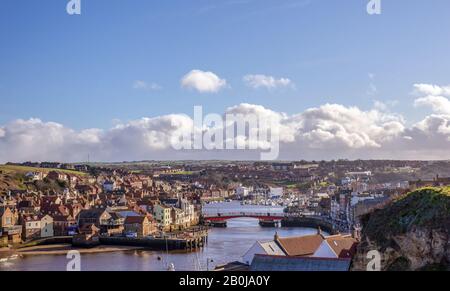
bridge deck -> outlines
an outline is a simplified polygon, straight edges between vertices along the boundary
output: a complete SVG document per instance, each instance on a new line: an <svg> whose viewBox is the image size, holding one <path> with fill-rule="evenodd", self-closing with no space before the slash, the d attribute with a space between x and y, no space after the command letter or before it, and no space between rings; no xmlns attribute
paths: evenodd
<svg viewBox="0 0 450 291"><path fill-rule="evenodd" d="M262 213L242 212L233 212L229 213L225 213L205 214L203 215L204 219L209 221L226 220L236 218L254 218L264 220L280 220L284 218L286 214L282 213Z"/></svg>

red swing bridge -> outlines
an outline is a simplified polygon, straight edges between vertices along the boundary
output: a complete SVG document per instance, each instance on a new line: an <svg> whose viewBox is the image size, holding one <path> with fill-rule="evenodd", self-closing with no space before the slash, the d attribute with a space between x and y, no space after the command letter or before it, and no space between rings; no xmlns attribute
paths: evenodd
<svg viewBox="0 0 450 291"><path fill-rule="evenodd" d="M268 212L266 213L244 212L223 212L225 213L203 214L203 220L208 224L213 226L226 227L227 221L231 219L242 218L251 218L258 219L261 226L277 226L286 215L283 213L272 213Z"/></svg>

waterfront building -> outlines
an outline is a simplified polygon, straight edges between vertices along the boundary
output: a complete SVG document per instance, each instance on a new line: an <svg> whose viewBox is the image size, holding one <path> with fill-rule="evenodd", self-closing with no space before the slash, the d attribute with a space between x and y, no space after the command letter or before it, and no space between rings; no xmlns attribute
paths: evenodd
<svg viewBox="0 0 450 291"><path fill-rule="evenodd" d="M124 233L127 234L135 234L135 236L139 238L144 237L146 237L156 232L157 230L156 224L154 223L152 219L150 219L146 216L129 216L125 219L124 226Z"/></svg>
<svg viewBox="0 0 450 291"><path fill-rule="evenodd" d="M160 225L160 226L164 228L169 227L172 222L171 213L171 207L166 206L161 204L155 204L153 208L153 213L154 217L156 220Z"/></svg>
<svg viewBox="0 0 450 291"><path fill-rule="evenodd" d="M287 256L284 252L278 245L275 241L271 241L261 242L258 241L246 252L242 258L243 263L248 264L246 265L251 265L252 262L256 254L268 255L283 256Z"/></svg>
<svg viewBox="0 0 450 291"><path fill-rule="evenodd" d="M76 225L76 220L70 215L65 216L63 215L58 215L53 217L54 228L54 232L55 236L65 236L69 235L70 229Z"/></svg>
<svg viewBox="0 0 450 291"><path fill-rule="evenodd" d="M276 233L274 240L287 256L293 256L297 257L302 256L313 256L319 247L324 239L324 236L320 232L316 233L318 234L298 237L281 238Z"/></svg>
<svg viewBox="0 0 450 291"><path fill-rule="evenodd" d="M111 216L106 210L107 209L101 209L93 208L91 209L83 210L79 213L78 218L78 227L82 227L86 224L94 224L98 229L102 225L107 225L108 220L112 217Z"/></svg>
<svg viewBox="0 0 450 291"><path fill-rule="evenodd" d="M257 255L290 257L300 257L330 259L351 259L355 253L358 242L352 235L344 235L340 234L331 236L326 236L319 230L317 234L298 237L281 238L276 233L273 241L263 242L256 242L243 256L242 261L247 264L252 265L254 260Z"/></svg>
<svg viewBox="0 0 450 291"><path fill-rule="evenodd" d="M22 239L25 241L33 239L45 238L54 236L53 223L53 218L48 215L23 215L22 220L22 225L23 229L22 234Z"/></svg>
<svg viewBox="0 0 450 291"><path fill-rule="evenodd" d="M17 225L17 212L12 210L8 207L0 207L0 237L6 242L5 244L11 243L15 244L16 243L21 243L22 226Z"/></svg>
<svg viewBox="0 0 450 291"><path fill-rule="evenodd" d="M16 216L14 212L8 207L0 207L0 229L7 228L14 226L16 223Z"/></svg>
<svg viewBox="0 0 450 291"><path fill-rule="evenodd" d="M180 209L183 211L186 218L187 222L189 225L189 226L197 223L198 221L198 217L195 210L195 206L186 199L182 198L181 197L179 204Z"/></svg>
<svg viewBox="0 0 450 291"><path fill-rule="evenodd" d="M236 188L236 195L239 197L244 198L242 197L247 197L249 195L250 191L250 189L246 187L241 187L243 186Z"/></svg>
<svg viewBox="0 0 450 291"><path fill-rule="evenodd" d="M107 219L101 220L100 231L101 229L101 234L104 234L108 236L121 236L123 231L124 231L124 223L125 219L123 216L116 212L110 212L108 213L110 217Z"/></svg>
<svg viewBox="0 0 450 291"><path fill-rule="evenodd" d="M95 246L99 244L99 235L100 229L93 224L86 224L79 228L79 234L74 235L72 239L72 243L74 246L89 247Z"/></svg>
<svg viewBox="0 0 450 291"><path fill-rule="evenodd" d="M318 249L317 248L312 257L321 258L352 258L356 252L357 240L350 235L342 235L338 235L330 236L324 238Z"/></svg>

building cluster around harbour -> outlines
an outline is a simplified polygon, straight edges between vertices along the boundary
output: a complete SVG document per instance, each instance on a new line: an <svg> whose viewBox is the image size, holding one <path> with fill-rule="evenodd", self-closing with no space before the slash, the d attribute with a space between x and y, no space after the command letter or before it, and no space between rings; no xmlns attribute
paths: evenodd
<svg viewBox="0 0 450 291"><path fill-rule="evenodd" d="M0 167L1 181L17 181L14 187L11 182L0 183L0 246L13 248L48 239L70 240L73 245L91 247L105 242L110 244L163 239L173 239L173 247L199 247L206 242L208 218L203 212L204 205L239 199L241 205L259 205L283 207L282 225L314 227L320 229L316 235L293 238L280 238L277 234L272 241L255 242L239 262L218 268L232 268L241 265L253 270L276 270L275 265L282 269L304 269L305 264L314 269L341 270L348 268L358 242L361 229L360 217L382 207L406 191L425 186L438 186L450 184L450 179L433 176L428 179L415 180L409 179L431 165L421 162L405 162L383 161L364 162L335 161L331 162L264 163L260 162L204 162L177 164L149 163L142 167L131 164L106 165L45 163L8 164ZM217 220L225 217L227 213L220 213L220 207L215 214Z"/></svg>

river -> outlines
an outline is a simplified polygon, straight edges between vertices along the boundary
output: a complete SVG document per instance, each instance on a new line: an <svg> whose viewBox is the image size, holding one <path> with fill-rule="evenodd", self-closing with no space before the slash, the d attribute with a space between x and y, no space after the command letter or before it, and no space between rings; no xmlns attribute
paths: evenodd
<svg viewBox="0 0 450 291"><path fill-rule="evenodd" d="M247 250L257 241L272 240L276 231L281 237L298 236L316 233L316 229L300 228L263 228L259 226L258 220L249 218L241 218L228 221L228 228L214 228L210 230L208 244L203 248L195 252L178 251L170 252L137 250L112 253L86 254L81 255L81 270L86 271L158 271L167 270L169 264L173 263L177 271L191 271L202 270L211 269L215 266L229 262L240 260ZM69 260L65 256L57 255L40 255L36 256L26 256L5 262L0 263L0 270L21 271L64 271ZM279 212L284 210L279 207L273 207L241 205L237 202L205 205L204 211L209 213L232 212L247 212L252 211L256 213Z"/></svg>

